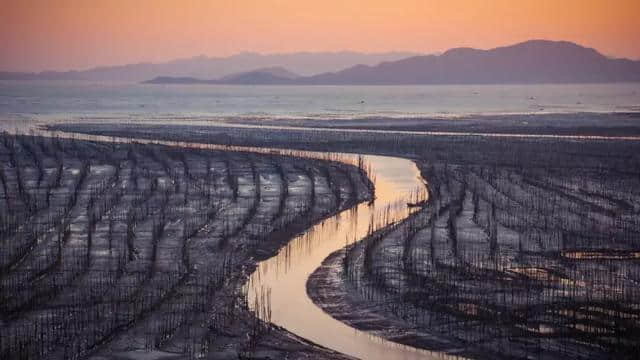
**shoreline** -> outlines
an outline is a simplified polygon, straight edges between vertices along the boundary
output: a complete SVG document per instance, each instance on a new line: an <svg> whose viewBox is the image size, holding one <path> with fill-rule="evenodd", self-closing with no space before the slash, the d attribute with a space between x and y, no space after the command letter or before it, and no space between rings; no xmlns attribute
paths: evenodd
<svg viewBox="0 0 640 360"><path fill-rule="evenodd" d="M249 118L233 119L226 118L204 120L200 119L132 120L127 121L105 118L103 122L87 122L81 119L61 122L41 122L33 125L50 129L64 131L68 130L96 134L114 132L113 127L129 128L162 127L177 127L198 128L203 130L236 131L262 129L269 131L294 132L302 131L331 134L376 135L389 135L419 137L469 137L492 138L529 139L601 140L640 141L640 113L626 112L623 113L582 113L534 115L483 115L464 117L453 119L427 118L410 118L394 119L389 124L389 118L363 118L354 120L270 119L253 119Z"/></svg>
<svg viewBox="0 0 640 360"><path fill-rule="evenodd" d="M585 138L590 137L607 139L612 138L629 139L640 138L640 109L638 110L604 111L549 112L477 113L440 115L432 114L372 115L337 116L330 114L320 114L309 116L254 115L250 116L240 115L217 116L205 115L182 116L168 115L148 115L143 118L139 116L130 117L106 113L102 116L92 115L70 115L63 118L55 115L44 116L25 114L4 115L0 124L0 129L11 130L36 126L53 127L57 125L89 125L128 124L132 126L166 125L183 126L239 127L258 127L269 129L361 132L365 131L404 134L418 134L436 136L476 136Z"/></svg>

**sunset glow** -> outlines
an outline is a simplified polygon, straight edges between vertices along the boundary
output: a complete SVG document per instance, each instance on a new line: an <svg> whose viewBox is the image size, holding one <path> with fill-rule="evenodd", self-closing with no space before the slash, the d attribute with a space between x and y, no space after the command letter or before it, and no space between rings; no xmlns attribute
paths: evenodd
<svg viewBox="0 0 640 360"><path fill-rule="evenodd" d="M405 50L429 53L460 46L489 48L537 38L571 41L597 49L607 55L619 57L640 58L640 32L637 25L640 4L638 0L594 1L524 0L520 1L500 0L485 1L465 0L436 1L430 0L337 0L315 1L281 0L250 1L246 0L223 1L123 0L95 1L73 0L5 0L0 11L0 70L17 70L67 69L148 61L161 61L197 55L222 56L244 51L268 53L279 52L352 50L371 52Z"/></svg>

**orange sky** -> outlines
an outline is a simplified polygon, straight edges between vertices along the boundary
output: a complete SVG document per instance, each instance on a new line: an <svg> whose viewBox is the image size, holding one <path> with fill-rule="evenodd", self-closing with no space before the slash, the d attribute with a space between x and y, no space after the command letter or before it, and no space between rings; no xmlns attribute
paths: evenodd
<svg viewBox="0 0 640 360"><path fill-rule="evenodd" d="M0 70L19 70L67 69L147 61L160 61L203 54L211 56L223 56L243 51L274 52L354 50L372 52L395 50L406 50L430 53L458 46L489 48L535 38L572 41L595 48L608 55L640 59L640 0L350 0L27 0L0 0Z"/></svg>

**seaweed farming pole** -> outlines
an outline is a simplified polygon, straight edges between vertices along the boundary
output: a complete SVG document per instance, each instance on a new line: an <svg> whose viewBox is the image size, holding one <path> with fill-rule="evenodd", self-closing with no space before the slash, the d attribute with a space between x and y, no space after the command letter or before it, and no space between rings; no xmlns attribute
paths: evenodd
<svg viewBox="0 0 640 360"><path fill-rule="evenodd" d="M164 140L94 135L61 131L55 131L43 129L37 129L34 135L56 138L64 138L74 140L83 140L110 143L137 144L148 144L161 145L184 148L254 153L302 158L314 159L339 162L358 167L365 174L371 179L375 179L375 173L367 163L368 156L363 156L358 154L314 151L269 147L223 145L211 143L206 143ZM16 131L16 135L21 134ZM359 159L360 156L365 160Z"/></svg>
<svg viewBox="0 0 640 360"><path fill-rule="evenodd" d="M327 348L358 358L371 359L410 359L442 358L447 356L394 343L353 328L331 317L314 304L307 294L306 284L309 276L329 254L341 249L351 242L364 238L369 232L369 219L379 219L384 215L386 224L400 221L418 209L407 206L418 189L424 189L425 185L416 164L409 160L395 157L293 150L289 149L223 145L191 142L125 138L41 130L38 135L53 137L113 143L150 144L209 150L244 152L335 161L355 166L371 179L375 179L375 202L362 203L353 208L341 212L314 226L292 240L275 256L260 263L247 284L247 303L259 318L278 325L295 334ZM267 310L262 307L265 291L269 294Z"/></svg>

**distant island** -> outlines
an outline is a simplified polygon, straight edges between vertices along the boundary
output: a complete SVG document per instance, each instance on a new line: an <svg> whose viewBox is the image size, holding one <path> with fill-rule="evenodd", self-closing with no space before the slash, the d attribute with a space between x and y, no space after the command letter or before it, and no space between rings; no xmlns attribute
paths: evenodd
<svg viewBox="0 0 640 360"><path fill-rule="evenodd" d="M269 68L263 68L250 71L233 74L225 76L219 79L207 80L190 77L175 77L161 76L145 82L151 84L235 84L240 85L263 84L281 84L293 81L302 77L281 67L271 67Z"/></svg>
<svg viewBox="0 0 640 360"><path fill-rule="evenodd" d="M151 84L225 84L248 85L400 85L423 84L531 84L554 83L592 83L635 82L640 81L640 61L608 58L594 49L563 41L531 40L513 45L486 50L467 48L455 48L447 51L440 55L421 55L393 61L385 61L375 65L355 65L336 72L327 72L310 76L299 76L283 67L263 68L214 79L201 79L189 77L160 76L145 82Z"/></svg>

